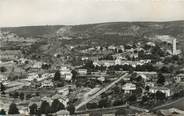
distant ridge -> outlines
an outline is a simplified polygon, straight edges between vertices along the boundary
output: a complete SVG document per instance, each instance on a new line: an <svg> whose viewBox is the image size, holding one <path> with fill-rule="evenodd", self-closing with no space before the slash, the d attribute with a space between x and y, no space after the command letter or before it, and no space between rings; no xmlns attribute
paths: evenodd
<svg viewBox="0 0 184 116"><path fill-rule="evenodd" d="M90 24L70 25L51 25L31 26L11 27L5 27L0 29L4 31L9 31L14 33L20 36L27 37L44 37L48 38L57 36L56 35L56 32L61 28L65 27L70 26L72 27L68 35L74 37L72 36L85 35L89 36L98 35L103 35L109 33L115 33L113 34L120 33L136 33L140 35L147 34L145 35L152 34L166 34L174 36L178 38L179 36L179 38L183 37L184 23L184 21L180 20L178 21L173 21L161 22L157 21L137 22L106 22Z"/></svg>

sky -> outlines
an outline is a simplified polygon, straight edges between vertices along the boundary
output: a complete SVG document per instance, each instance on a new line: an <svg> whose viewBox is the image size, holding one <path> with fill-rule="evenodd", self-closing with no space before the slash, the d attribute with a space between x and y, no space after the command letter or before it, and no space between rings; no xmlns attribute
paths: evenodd
<svg viewBox="0 0 184 116"><path fill-rule="evenodd" d="M165 21L184 20L184 0L0 0L0 27L20 26L41 25L72 25L85 24L94 23L124 21Z"/></svg>

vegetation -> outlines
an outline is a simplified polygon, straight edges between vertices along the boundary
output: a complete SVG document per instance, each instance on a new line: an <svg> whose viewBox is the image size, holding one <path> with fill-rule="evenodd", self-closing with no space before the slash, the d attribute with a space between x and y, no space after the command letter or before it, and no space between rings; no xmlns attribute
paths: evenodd
<svg viewBox="0 0 184 116"><path fill-rule="evenodd" d="M19 111L15 103L11 103L9 107L8 115L9 114L19 114Z"/></svg>

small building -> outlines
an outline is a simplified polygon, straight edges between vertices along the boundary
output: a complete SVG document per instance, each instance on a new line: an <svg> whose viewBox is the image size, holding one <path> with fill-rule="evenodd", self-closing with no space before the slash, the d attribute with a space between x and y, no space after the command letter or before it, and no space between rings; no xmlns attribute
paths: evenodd
<svg viewBox="0 0 184 116"><path fill-rule="evenodd" d="M174 77L174 78L177 83L182 82L184 82L184 74L179 74Z"/></svg>
<svg viewBox="0 0 184 116"><path fill-rule="evenodd" d="M54 85L52 81L50 80L45 80L41 83L41 87L53 87Z"/></svg>
<svg viewBox="0 0 184 116"><path fill-rule="evenodd" d="M90 59L87 57L82 57L81 59L82 61Z"/></svg>
<svg viewBox="0 0 184 116"><path fill-rule="evenodd" d="M166 95L166 97L172 96L171 95L171 90L169 88L163 87L151 87L149 90L149 92L153 93L157 93L155 92L160 91Z"/></svg>
<svg viewBox="0 0 184 116"><path fill-rule="evenodd" d="M112 45L107 47L109 48L107 49L111 50L115 50L116 48L116 47Z"/></svg>
<svg viewBox="0 0 184 116"><path fill-rule="evenodd" d="M125 92L125 93L129 93L135 90L136 90L136 85L132 83L128 83L124 84L122 88Z"/></svg>
<svg viewBox="0 0 184 116"><path fill-rule="evenodd" d="M69 68L65 67L61 67L60 70L61 75L64 75L72 72L71 71Z"/></svg>
<svg viewBox="0 0 184 116"><path fill-rule="evenodd" d="M94 61L93 64L95 66L104 66L109 67L115 65L115 61L113 60L96 60L98 61Z"/></svg>
<svg viewBox="0 0 184 116"><path fill-rule="evenodd" d="M87 69L78 69L78 71L77 72L81 75L86 75L87 73Z"/></svg>
<svg viewBox="0 0 184 116"><path fill-rule="evenodd" d="M42 68L42 62L34 62L33 66L31 67L34 68L38 68L38 69Z"/></svg>
<svg viewBox="0 0 184 116"><path fill-rule="evenodd" d="M156 47L155 43L151 42L147 42L146 45L154 47L155 45Z"/></svg>
<svg viewBox="0 0 184 116"><path fill-rule="evenodd" d="M145 86L154 87L156 85L152 82L145 82Z"/></svg>
<svg viewBox="0 0 184 116"><path fill-rule="evenodd" d="M98 78L96 79L102 82L106 81L105 80L105 77L102 76Z"/></svg>
<svg viewBox="0 0 184 116"><path fill-rule="evenodd" d="M65 80L67 81L71 81L72 79L73 74L71 73L66 73L65 76Z"/></svg>
<svg viewBox="0 0 184 116"><path fill-rule="evenodd" d="M30 81L31 81L35 79L38 79L39 77L40 76L36 73L28 73L27 78L28 79L24 79Z"/></svg>

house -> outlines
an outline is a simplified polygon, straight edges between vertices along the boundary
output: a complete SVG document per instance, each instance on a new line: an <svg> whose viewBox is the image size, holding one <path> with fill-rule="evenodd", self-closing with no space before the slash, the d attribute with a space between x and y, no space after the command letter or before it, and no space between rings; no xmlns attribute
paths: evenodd
<svg viewBox="0 0 184 116"><path fill-rule="evenodd" d="M35 61L32 67L32 68L36 68L40 69L42 66L42 62L39 62Z"/></svg>
<svg viewBox="0 0 184 116"><path fill-rule="evenodd" d="M50 80L45 80L41 83L41 87L53 87L54 85L52 81Z"/></svg>
<svg viewBox="0 0 184 116"><path fill-rule="evenodd" d="M25 63L30 61L29 60L25 58L21 58L18 60L20 64L27 64Z"/></svg>
<svg viewBox="0 0 184 116"><path fill-rule="evenodd" d="M72 79L73 74L71 73L66 73L65 76L65 80L67 81L71 81Z"/></svg>
<svg viewBox="0 0 184 116"><path fill-rule="evenodd" d="M131 58L138 58L138 53L133 53L128 56Z"/></svg>
<svg viewBox="0 0 184 116"><path fill-rule="evenodd" d="M150 91L148 92L155 93L158 91L162 91L160 92L165 93L166 97L172 96L171 95L171 90L169 88L163 87L152 87L148 90Z"/></svg>
<svg viewBox="0 0 184 116"><path fill-rule="evenodd" d="M132 83L128 83L124 84L122 88L125 92L126 93L130 93L135 90L136 90L136 85Z"/></svg>
<svg viewBox="0 0 184 116"><path fill-rule="evenodd" d="M118 57L115 61L115 65L121 65L122 64L122 60L119 58Z"/></svg>
<svg viewBox="0 0 184 116"><path fill-rule="evenodd" d="M78 69L78 71L77 72L81 75L86 75L87 73L87 69Z"/></svg>
<svg viewBox="0 0 184 116"><path fill-rule="evenodd" d="M120 48L123 52L125 49L123 45L120 45Z"/></svg>
<svg viewBox="0 0 184 116"><path fill-rule="evenodd" d="M87 57L82 57L81 59L82 61L90 59Z"/></svg>
<svg viewBox="0 0 184 116"><path fill-rule="evenodd" d="M145 86L154 87L156 85L152 82L145 82Z"/></svg>
<svg viewBox="0 0 184 116"><path fill-rule="evenodd" d="M146 45L154 47L155 45L156 47L155 43L151 42L147 42Z"/></svg>
<svg viewBox="0 0 184 116"><path fill-rule="evenodd" d="M27 78L28 79L24 79L30 81L31 81L35 79L38 79L39 77L40 76L36 73L28 73Z"/></svg>
<svg viewBox="0 0 184 116"><path fill-rule="evenodd" d="M61 75L65 75L66 74L71 73L71 70L68 68L64 66L60 68L60 71Z"/></svg>
<svg viewBox="0 0 184 116"><path fill-rule="evenodd" d="M182 82L184 82L184 74L181 73L181 74L176 75L174 78L177 83Z"/></svg>
<svg viewBox="0 0 184 116"><path fill-rule="evenodd" d="M0 74L0 82L5 81L8 79L7 76L6 76L2 74Z"/></svg>
<svg viewBox="0 0 184 116"><path fill-rule="evenodd" d="M116 48L116 47L112 45L107 47L109 48L107 49L111 50L115 50Z"/></svg>
<svg viewBox="0 0 184 116"><path fill-rule="evenodd" d="M113 60L97 60L93 62L93 65L96 66L104 66L109 67L115 65L115 61Z"/></svg>
<svg viewBox="0 0 184 116"><path fill-rule="evenodd" d="M145 74L141 73L137 73L137 77L139 77L140 76L143 80L147 81L145 80L149 80L149 79Z"/></svg>
<svg viewBox="0 0 184 116"><path fill-rule="evenodd" d="M102 76L96 79L100 80L98 81L104 82L105 81L105 77Z"/></svg>

